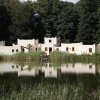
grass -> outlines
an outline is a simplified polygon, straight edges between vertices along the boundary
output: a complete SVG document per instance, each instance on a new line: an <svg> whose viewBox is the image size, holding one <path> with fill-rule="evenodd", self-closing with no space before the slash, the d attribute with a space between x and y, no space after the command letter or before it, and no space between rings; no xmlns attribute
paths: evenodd
<svg viewBox="0 0 100 100"><path fill-rule="evenodd" d="M67 83L67 80L66 83L60 84L52 83L52 84L48 82L45 82L35 83L33 87L33 85L25 84L21 84L20 90L18 91L14 90L16 89L11 89L8 91L7 92L5 88L6 88L5 86L3 90L0 94L0 100L99 100L100 98L100 87L99 85L98 89L93 91L94 90L90 91L89 92L89 88L87 89L85 89L83 84L81 83L77 85L73 84L71 85Z"/></svg>
<svg viewBox="0 0 100 100"><path fill-rule="evenodd" d="M51 53L50 56L51 61L60 61L73 62L88 62L86 63L91 62L100 62L100 54L91 54L93 55L85 54L79 55L73 54L69 54L65 52L55 51Z"/></svg>
<svg viewBox="0 0 100 100"><path fill-rule="evenodd" d="M31 61L40 60L40 54L44 52L38 51L33 52L35 51L31 51L27 53L22 52L11 55L1 55L0 57L1 59L0 60L9 60L14 61L12 60L17 61L15 60L22 61Z"/></svg>
<svg viewBox="0 0 100 100"><path fill-rule="evenodd" d="M79 55L73 54L69 54L65 52L56 51L52 51L54 52L51 52L50 57L50 61L53 62L59 61L60 62L83 62L87 63L91 62L94 63L92 62L96 63L100 62L100 54L91 54L93 55L85 54ZM17 53L13 55L0 55L0 60L4 60L17 61L26 61L24 62L31 61L40 61L41 57L40 59L40 54L44 52L40 51L34 51L36 52L31 51L27 53L22 52L18 53Z"/></svg>

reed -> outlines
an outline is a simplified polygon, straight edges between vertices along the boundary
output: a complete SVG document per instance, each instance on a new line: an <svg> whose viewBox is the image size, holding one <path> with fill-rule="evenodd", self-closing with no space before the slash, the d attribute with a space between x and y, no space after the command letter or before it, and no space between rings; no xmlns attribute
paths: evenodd
<svg viewBox="0 0 100 100"><path fill-rule="evenodd" d="M22 52L11 55L0 55L0 60L7 60L14 61L12 60L17 61L27 61L40 60L40 54L44 52L40 51L31 51L26 53Z"/></svg>
<svg viewBox="0 0 100 100"><path fill-rule="evenodd" d="M85 54L79 55L73 54L69 54L65 52L55 51L50 54L50 58L51 62L54 61L59 61L72 62L92 62L97 63L95 62L100 62L100 54L91 54L93 55Z"/></svg>
<svg viewBox="0 0 100 100"><path fill-rule="evenodd" d="M20 89L21 90L17 91L14 89L9 90L9 92L8 92L4 90L0 93L1 94L0 96L0 100L99 100L100 98L100 85L97 89L97 91L89 91L89 90L84 88L83 84L80 83L79 85L71 84L73 85L68 84L67 82L63 84L59 84L53 83L52 84L48 82L42 82L40 83L35 83L34 86L25 84L22 84ZM4 89L6 88L4 85Z"/></svg>

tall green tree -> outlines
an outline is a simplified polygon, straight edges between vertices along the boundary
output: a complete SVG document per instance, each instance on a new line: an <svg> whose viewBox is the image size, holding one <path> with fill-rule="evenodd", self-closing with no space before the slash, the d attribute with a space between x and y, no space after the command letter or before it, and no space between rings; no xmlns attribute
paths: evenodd
<svg viewBox="0 0 100 100"><path fill-rule="evenodd" d="M94 36L94 41L96 44L100 43L100 7L97 12L97 15L99 20L98 21L98 25L97 23L98 30L97 30L95 35Z"/></svg>
<svg viewBox="0 0 100 100"><path fill-rule="evenodd" d="M56 32L57 33L55 28L54 25L55 21L56 22L58 14L60 10L60 1L58 0L37 0L37 9L41 15L41 20L44 27L45 36L52 37L56 36Z"/></svg>
<svg viewBox="0 0 100 100"><path fill-rule="evenodd" d="M33 12L32 3L30 2L21 3L17 1L13 2L11 2L11 9L12 19L10 29L11 34L10 39L12 39L13 42L17 42L14 40L17 40L17 38L23 39L21 38L28 39L32 38L32 33L33 35L32 31L33 21L34 21L32 15L33 17ZM33 28L34 30L34 27Z"/></svg>
<svg viewBox="0 0 100 100"><path fill-rule="evenodd" d="M11 21L11 17L9 9L6 4L5 1L6 0L0 0L0 41L4 40L5 42L6 40L6 44L7 43L9 35L9 28Z"/></svg>
<svg viewBox="0 0 100 100"><path fill-rule="evenodd" d="M78 19L78 15L77 11L74 10L74 4L66 2L61 2L63 3L63 7L61 11L58 16L58 18L55 25L57 32L57 36L61 38L61 42L74 42L75 39L77 34L77 29Z"/></svg>
<svg viewBox="0 0 100 100"><path fill-rule="evenodd" d="M78 28L78 34L76 40L78 42L83 42L85 44L91 44L95 43L94 38L97 32L98 27L97 29L98 20L97 11L99 4L100 6L100 1L98 0L80 0L79 3L79 12L80 16Z"/></svg>

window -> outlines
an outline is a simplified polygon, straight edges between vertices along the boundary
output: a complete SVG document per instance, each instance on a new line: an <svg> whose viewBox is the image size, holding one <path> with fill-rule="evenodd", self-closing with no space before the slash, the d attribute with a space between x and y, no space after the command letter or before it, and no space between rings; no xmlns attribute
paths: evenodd
<svg viewBox="0 0 100 100"><path fill-rule="evenodd" d="M12 65L12 68L14 68L14 65Z"/></svg>
<svg viewBox="0 0 100 100"><path fill-rule="evenodd" d="M89 48L89 53L92 53L92 48Z"/></svg>
<svg viewBox="0 0 100 100"><path fill-rule="evenodd" d="M72 47L72 51L74 51L74 47Z"/></svg>
<svg viewBox="0 0 100 100"><path fill-rule="evenodd" d="M24 48L22 50L24 53Z"/></svg>
<svg viewBox="0 0 100 100"><path fill-rule="evenodd" d="M12 52L14 52L14 49L12 49Z"/></svg>
<svg viewBox="0 0 100 100"><path fill-rule="evenodd" d="M50 65L49 63L49 67L52 67L51 63Z"/></svg>
<svg viewBox="0 0 100 100"><path fill-rule="evenodd" d="M92 67L92 65L89 65L90 70Z"/></svg>
<svg viewBox="0 0 100 100"><path fill-rule="evenodd" d="M48 51L47 47L45 47L45 51Z"/></svg>
<svg viewBox="0 0 100 100"><path fill-rule="evenodd" d="M66 47L66 51L68 51L68 47Z"/></svg>
<svg viewBox="0 0 100 100"><path fill-rule="evenodd" d="M51 43L51 40L49 40L49 43Z"/></svg>
<svg viewBox="0 0 100 100"><path fill-rule="evenodd" d="M18 52L18 49L16 49L16 52Z"/></svg>
<svg viewBox="0 0 100 100"><path fill-rule="evenodd" d="M37 47L35 50L37 51Z"/></svg>
<svg viewBox="0 0 100 100"><path fill-rule="evenodd" d="M68 65L65 66L68 67Z"/></svg>
<svg viewBox="0 0 100 100"><path fill-rule="evenodd" d="M16 68L18 68L18 65L16 65Z"/></svg>

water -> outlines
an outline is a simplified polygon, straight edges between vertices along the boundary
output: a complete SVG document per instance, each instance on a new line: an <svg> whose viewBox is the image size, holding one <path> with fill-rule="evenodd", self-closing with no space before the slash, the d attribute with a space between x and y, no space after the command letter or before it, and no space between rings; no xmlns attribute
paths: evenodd
<svg viewBox="0 0 100 100"><path fill-rule="evenodd" d="M7 100L8 98L11 100L14 100L11 98L14 92L15 94L15 98L17 98L17 99L13 99L16 100L21 100L21 98L18 99L17 96L18 98L18 95L22 94L22 90L27 88L27 89L31 91L25 94L27 94L27 97L23 98L22 100L26 98L26 100L28 100L31 94L32 99L29 100L33 100L33 94L34 94L34 98L38 97L35 95L38 93L40 93L38 99L35 100L42 100L41 98L43 97L43 93L45 94L44 98L46 99L46 97L49 93L49 99L47 100L53 99L55 95L54 96L52 95L56 93L60 97L57 99L57 95L55 98L56 100L65 100L68 93L70 93L70 98L74 97L77 100L90 100L96 100L95 99L99 100L100 80L100 64L96 64L90 63L87 64L83 63L68 63L62 64L48 63L35 63L37 62L30 63L26 63L22 62L18 63L19 62L14 63L10 62L2 63L1 61L0 66L0 100ZM65 97L65 99L61 99L64 97ZM24 93L23 95L25 96ZM68 97L69 99L69 94ZM34 89L34 93L33 92ZM48 89L48 93L47 91ZM6 94L6 98L5 96ZM23 87L25 88L22 88Z"/></svg>
<svg viewBox="0 0 100 100"><path fill-rule="evenodd" d="M61 75L66 74L66 75L69 74L91 74L95 75L100 73L100 69L99 66L100 66L99 64L97 65L90 63L89 64L79 63L72 64L72 63L63 64L57 67L53 66L53 64L51 63L44 63L39 65L41 66L35 66L34 63L31 63L31 67L30 64L25 64L25 62L22 66L20 63L1 63L0 66L0 74L2 78L5 74L8 74L8 76L11 74L15 74L19 77L27 76L31 77L40 76L40 73L42 73L45 78L51 77L54 78L60 77Z"/></svg>

